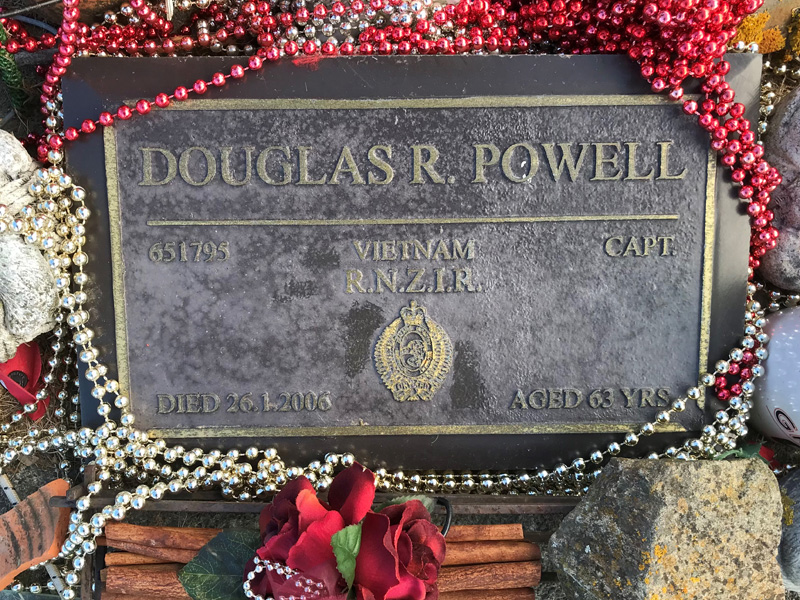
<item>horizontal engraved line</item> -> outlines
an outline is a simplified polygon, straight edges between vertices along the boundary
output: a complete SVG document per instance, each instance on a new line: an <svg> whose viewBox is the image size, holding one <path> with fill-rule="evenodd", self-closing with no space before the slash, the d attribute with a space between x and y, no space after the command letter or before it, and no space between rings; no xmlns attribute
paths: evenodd
<svg viewBox="0 0 800 600"><path fill-rule="evenodd" d="M544 216L475 217L415 218L351 219L254 219L238 220L234 219L222 220L150 220L145 223L152 227L183 226L347 226L370 225L406 225L429 224L437 225L460 224L512 224L591 221L595 222L618 221L679 220L679 214L649 214L647 215L580 215Z"/></svg>
<svg viewBox="0 0 800 600"><path fill-rule="evenodd" d="M598 433L623 433L639 426L635 423L598 422L594 423L528 424L480 425L362 426L358 425L333 427L319 426L271 426L266 424L260 427L222 426L214 426L190 428L155 428L147 430L153 437L164 437L170 439L188 439L214 437L261 437L265 436L282 437L398 435L454 435L473 434L496 435L553 434ZM658 433L687 431L682 424L673 422L658 426Z"/></svg>
<svg viewBox="0 0 800 600"><path fill-rule="evenodd" d="M495 96L477 96L442 98L325 99L305 98L243 99L194 99L169 105L166 111L233 110L268 110L349 109L364 110L375 109L490 108L567 107L598 106L671 106L680 108L680 104L663 96L648 94L630 94L588 95Z"/></svg>

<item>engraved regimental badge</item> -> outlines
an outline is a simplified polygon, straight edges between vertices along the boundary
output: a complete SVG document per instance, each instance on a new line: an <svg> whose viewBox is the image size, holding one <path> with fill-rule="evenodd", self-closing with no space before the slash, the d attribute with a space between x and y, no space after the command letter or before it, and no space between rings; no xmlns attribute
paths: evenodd
<svg viewBox="0 0 800 600"><path fill-rule="evenodd" d="M400 309L400 317L389 324L379 337L374 352L375 366L383 382L397 401L430 401L443 382L452 365L453 349L451 341L443 328L427 316L427 309L418 305L416 301L411 301L409 306Z"/></svg>

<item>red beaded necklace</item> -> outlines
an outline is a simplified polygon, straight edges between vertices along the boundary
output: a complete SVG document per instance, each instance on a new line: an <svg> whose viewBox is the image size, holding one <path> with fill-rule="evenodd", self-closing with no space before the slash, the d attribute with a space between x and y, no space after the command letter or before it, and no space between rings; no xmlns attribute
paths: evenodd
<svg viewBox="0 0 800 600"><path fill-rule="evenodd" d="M743 18L759 9L764 0L599 0L595 2L575 0L532 0L528 2L465 0L422 12L424 0L356 0L298 7L292 10L287 2L247 1L237 4L198 2L201 6L173 38L173 25L144 0L133 0L119 10L129 23L120 26L114 13L107 13L105 24L79 24L79 0L64 0L63 19L56 36L47 34L35 39L15 20L0 18L9 35L4 48L11 53L57 47L56 55L44 74L41 99L43 113L47 115L44 135L30 138L40 159L59 163L64 143L114 124L115 119L126 120L207 92L210 87L223 87L229 78L238 79L283 57L316 57L360 55L560 52L570 54L625 53L639 64L642 75L655 91L678 101L684 97L683 84L689 77L701 80L702 100L684 100L683 107L711 136L711 147L729 170L751 217L750 278L763 255L776 245L778 231L771 225L770 194L781 181L780 174L763 159L763 149L725 77L731 67L723 55ZM228 73L216 72L210 78L127 105L61 132L58 114L61 80L75 55L171 55L224 50L224 44L234 42L251 54L246 63L232 66ZM750 367L757 362L753 348L731 363L728 372L716 377L715 390L720 401L742 394L742 384L754 378ZM344 22L356 24L357 37L317 39L316 28L329 32L336 23L346 32Z"/></svg>

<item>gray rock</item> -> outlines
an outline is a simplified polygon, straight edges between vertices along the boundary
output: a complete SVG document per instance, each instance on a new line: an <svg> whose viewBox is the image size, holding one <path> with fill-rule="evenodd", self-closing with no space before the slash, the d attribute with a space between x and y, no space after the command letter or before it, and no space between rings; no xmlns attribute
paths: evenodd
<svg viewBox="0 0 800 600"><path fill-rule="evenodd" d="M657 461L614 459L605 469L603 475L573 512L566 517L550 542L552 557L568 597L578 600L671 600L695 598L705 600L742 599L783 600L784 592L776 556L780 538L782 507L777 481L767 466L759 459L732 461L706 462Z"/></svg>
<svg viewBox="0 0 800 600"><path fill-rule="evenodd" d="M775 225L780 232L776 248L766 254L761 260L760 274L769 282L788 291L800 291L800 88L788 96L779 106L771 121L770 126L764 140L766 159L781 172L783 183L772 194L773 199L769 206L775 213Z"/></svg>
<svg viewBox="0 0 800 600"><path fill-rule="evenodd" d="M781 480L781 490L786 498L786 511L778 556L778 560L786 589L795 592L800 592L800 471L795 471Z"/></svg>
<svg viewBox="0 0 800 600"><path fill-rule="evenodd" d="M10 133L0 129L0 185L22 178L27 178L35 169L37 165L19 141Z"/></svg>
<svg viewBox="0 0 800 600"><path fill-rule="evenodd" d="M19 345L30 341L54 327L58 297L54 276L45 258L37 248L26 245L20 235L9 232L0 235L0 362L5 362L14 356ZM16 215L25 205L33 203L35 199L27 189L38 165L31 158L18 140L8 132L0 130L0 205L4 205L7 214Z"/></svg>
<svg viewBox="0 0 800 600"><path fill-rule="evenodd" d="M28 154L22 145L13 135L0 129L0 204L5 205L7 214L16 215L26 204L30 204L35 201L28 188L38 164Z"/></svg>
<svg viewBox="0 0 800 600"><path fill-rule="evenodd" d="M52 329L55 325L58 296L54 276L41 252L36 248L26 244L19 235L0 235L0 362L5 362L15 355L17 347Z"/></svg>

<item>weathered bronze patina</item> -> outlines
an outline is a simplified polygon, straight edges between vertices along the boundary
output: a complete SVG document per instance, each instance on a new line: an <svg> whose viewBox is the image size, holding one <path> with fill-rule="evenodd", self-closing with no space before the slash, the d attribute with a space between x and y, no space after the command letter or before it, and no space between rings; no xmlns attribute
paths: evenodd
<svg viewBox="0 0 800 600"><path fill-rule="evenodd" d="M98 217L89 237L100 348L115 359L119 378L130 397L138 425L190 445L214 436L246 446L250 438L275 438L287 454L305 457L336 448L407 467L529 467L578 452L646 420L697 381L698 371L723 354L739 335L747 260L748 224L708 148L708 139L674 103L651 93L624 57L489 56L332 59L304 67L282 62L225 89L128 121L78 143L67 159L78 180L89 188ZM76 59L73 78L65 82L66 125L133 98L132 68L137 85L157 91L227 68L227 59L140 60ZM733 83L746 104L756 97L759 67L751 57L734 57ZM676 435L701 426L704 398L667 427Z"/></svg>

